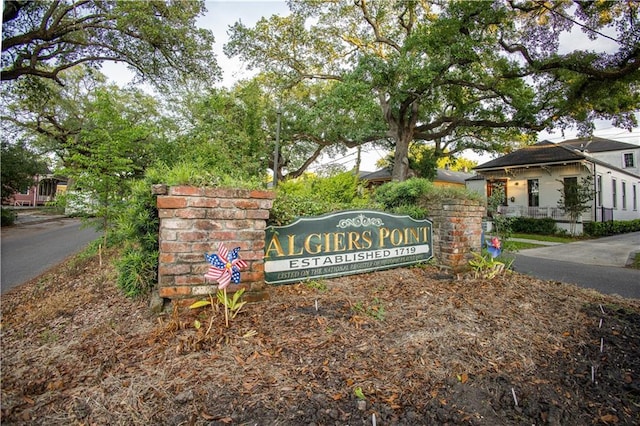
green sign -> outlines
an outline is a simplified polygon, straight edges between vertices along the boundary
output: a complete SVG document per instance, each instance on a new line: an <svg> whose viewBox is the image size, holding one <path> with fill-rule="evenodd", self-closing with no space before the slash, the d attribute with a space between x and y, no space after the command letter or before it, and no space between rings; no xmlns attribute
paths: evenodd
<svg viewBox="0 0 640 426"><path fill-rule="evenodd" d="M266 231L265 260L265 282L272 284L283 284L324 277L333 277L361 273L413 264L429 260L432 256L432 223L427 220L415 220L407 216L394 215L376 211L361 210L357 211L344 211L316 217L301 218L289 225L277 227L269 227Z"/></svg>

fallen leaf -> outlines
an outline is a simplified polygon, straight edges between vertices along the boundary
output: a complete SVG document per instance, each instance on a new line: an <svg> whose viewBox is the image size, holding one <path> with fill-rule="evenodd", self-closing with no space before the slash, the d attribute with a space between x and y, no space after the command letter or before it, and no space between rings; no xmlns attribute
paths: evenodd
<svg viewBox="0 0 640 426"><path fill-rule="evenodd" d="M612 414L606 414L608 415L601 416L600 419L603 422L608 424L611 423L617 423L619 422L619 418L616 416Z"/></svg>

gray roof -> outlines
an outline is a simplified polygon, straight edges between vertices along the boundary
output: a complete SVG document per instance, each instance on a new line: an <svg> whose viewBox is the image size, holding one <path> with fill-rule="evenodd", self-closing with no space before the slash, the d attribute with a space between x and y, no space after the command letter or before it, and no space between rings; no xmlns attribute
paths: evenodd
<svg viewBox="0 0 640 426"><path fill-rule="evenodd" d="M557 144L589 153L613 151L632 149L638 148L639 146L623 142L612 140L596 137L590 138L580 138L563 141Z"/></svg>
<svg viewBox="0 0 640 426"><path fill-rule="evenodd" d="M546 140L523 148L498 158L482 164L476 167L475 170L482 170L518 166L547 164L551 163L580 161L586 158L585 153L595 153L600 152L625 150L638 148L638 146L632 144L596 137L591 138L578 138L555 143Z"/></svg>
<svg viewBox="0 0 640 426"><path fill-rule="evenodd" d="M475 175L472 173L458 172L440 168L436 170L437 174L434 181L438 181L455 183L464 184L466 179L467 179ZM384 168L373 172L361 173L360 178L364 180L374 181L375 180L390 180L392 175L391 170Z"/></svg>

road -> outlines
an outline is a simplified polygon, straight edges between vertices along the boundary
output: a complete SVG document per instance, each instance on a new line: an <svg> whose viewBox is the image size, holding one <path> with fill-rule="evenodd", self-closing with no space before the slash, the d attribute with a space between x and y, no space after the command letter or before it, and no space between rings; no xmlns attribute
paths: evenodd
<svg viewBox="0 0 640 426"><path fill-rule="evenodd" d="M581 287L594 289L604 294L618 295L627 298L640 299L640 270L613 266L607 266L569 262L565 260L554 260L538 257L527 256L527 249L517 254L512 268L517 272L533 276L540 279L575 284Z"/></svg>
<svg viewBox="0 0 640 426"><path fill-rule="evenodd" d="M98 238L99 234L92 228L81 229L81 223L79 219L62 218L57 220L43 223L19 225L11 227L1 227L1 261L0 280L1 292L4 293L10 289L40 275L70 256L79 252L90 242Z"/></svg>

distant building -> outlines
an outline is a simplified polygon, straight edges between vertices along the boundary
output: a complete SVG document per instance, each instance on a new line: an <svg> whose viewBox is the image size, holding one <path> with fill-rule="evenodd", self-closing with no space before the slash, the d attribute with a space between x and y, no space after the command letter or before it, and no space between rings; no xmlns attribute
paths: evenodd
<svg viewBox="0 0 640 426"><path fill-rule="evenodd" d="M433 180L434 186L449 187L459 187L464 188L466 180L474 176L474 174L470 173L453 171L446 169L436 169L437 175ZM360 179L367 182L367 187L375 187L391 181L391 171L386 168L371 172L360 172Z"/></svg>
<svg viewBox="0 0 640 426"><path fill-rule="evenodd" d="M505 189L505 197L498 211L508 216L521 216L538 218L551 217L560 224L568 221L567 215L558 206L564 184L579 184L582 177L589 176L593 177L593 188L594 198L590 210L583 214L580 223L585 221L630 220L640 218L639 206L640 166L640 146L617 141L594 137L587 139L572 139L557 143L546 141L539 142L475 167L477 175L467 180L467 187L487 197L498 188Z"/></svg>
<svg viewBox="0 0 640 426"><path fill-rule="evenodd" d="M9 205L18 206L40 206L52 201L55 199L56 194L66 191L67 179L49 174L45 175L36 175L34 179L35 183L32 186L12 195L8 203Z"/></svg>

